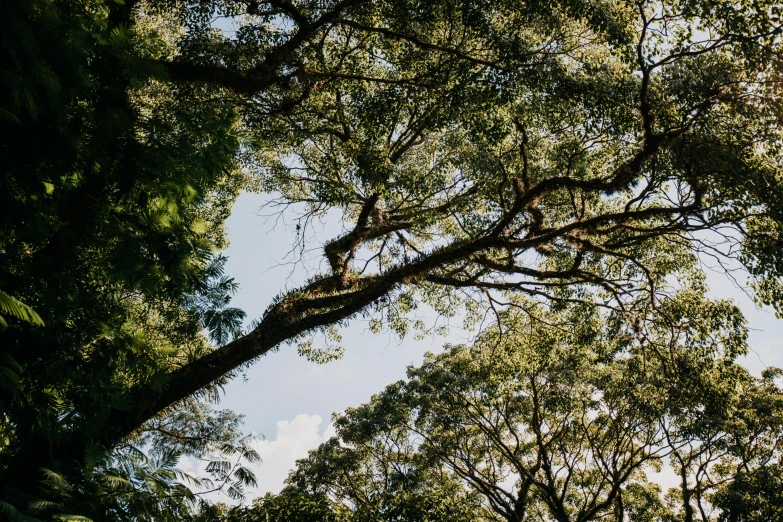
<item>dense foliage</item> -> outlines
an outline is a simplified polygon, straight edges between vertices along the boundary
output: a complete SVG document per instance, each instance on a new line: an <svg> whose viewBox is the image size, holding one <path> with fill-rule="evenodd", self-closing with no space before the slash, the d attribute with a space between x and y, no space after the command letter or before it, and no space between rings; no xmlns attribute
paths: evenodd
<svg viewBox="0 0 783 522"><path fill-rule="evenodd" d="M236 497L254 480L242 461L254 459L232 413L214 411L207 402L236 370L286 342L315 360L329 360L339 349L315 350L309 338L320 331L335 341L338 327L358 314L401 335L421 326L414 310L424 303L446 317L462 314L471 328L516 308L536 317L538 310L584 304L595 322L611 324L618 339L635 338L642 353L654 352L658 326L684 296L704 294L697 257L747 271L757 300L783 311L783 195L781 6L773 0L737 1L445 0L193 0L4 0L1 24L0 157L0 504L7 514L132 519L191 516L199 496L173 466L181 455L207 459L215 482ZM259 189L300 210L304 228L318 215L341 216L344 234L323 240L322 270L299 288L282 291L247 332L241 330L243 314L228 303L236 285L223 273L224 221L238 192ZM444 514L487 507L483 500L443 477L455 470L427 467L404 509L427 511L434 497L455 501ZM772 486L757 473L739 480L749 490L711 490L709 502L751 502L753 488ZM736 329L739 318L725 313L717 326L707 313L702 333ZM748 387L773 394L771 382L746 379ZM729 335L719 341L728 355L742 350Z"/></svg>
<svg viewBox="0 0 783 522"><path fill-rule="evenodd" d="M515 311L504 315L499 326L488 330L471 346L451 346L442 354L428 356L422 367L409 369L407 380L393 384L366 404L335 417L338 435L298 462L281 494L258 499L254 507L230 510L217 520L274 520L394 521L398 520L573 521L680 521L779 520L783 514L783 389L775 381L782 371L770 369L757 379L736 363L726 346L742 346L747 332L736 320L737 310L727 303L709 303L692 294L681 294L663 305L667 312L644 343L602 326L594 309L582 306L557 315L541 313L537 318ZM279 505L298 506L297 515L274 516ZM689 319L698 313L710 319L702 322Z"/></svg>
<svg viewBox="0 0 783 522"><path fill-rule="evenodd" d="M236 110L229 104L193 104L191 98L199 89L164 88L151 78L152 72L139 65L144 53L155 52L156 41L126 27L133 6L110 2L4 2L2 58L2 172L0 180L0 284L5 327L0 332L2 379L0 437L3 441L0 459L3 487L13 489L46 473L65 473L71 478L112 463L84 461L88 441L94 439L112 410L129 407L128 391L135 386L165 387L166 373L213 349L201 330L202 319L219 344L224 344L237 329L237 312L225 305L235 287L222 273L222 260L211 253L226 244L221 226L237 193L248 184L240 169L240 135ZM77 439L81 454L53 463L49 447L72 444ZM6 493L11 504L23 507L41 497ZM237 437L219 440L226 430L203 439L228 444ZM176 457L156 455L170 467ZM5 303L16 304L21 313L14 313Z"/></svg>

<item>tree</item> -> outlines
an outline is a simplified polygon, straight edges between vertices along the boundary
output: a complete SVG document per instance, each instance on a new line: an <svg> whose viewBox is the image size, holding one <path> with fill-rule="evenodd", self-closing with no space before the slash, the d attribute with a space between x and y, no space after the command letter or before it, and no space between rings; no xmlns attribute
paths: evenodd
<svg viewBox="0 0 783 522"><path fill-rule="evenodd" d="M183 3L163 0L121 3L40 0L4 4L2 77L3 151L0 287L42 314L44 329L15 323L0 333L13 385L3 387L2 486L26 498L36 495L41 467L78 474L90 445L114 449L193 397L210 392L240 367L278 346L339 325L360 313L403 334L414 324L410 312L422 302L447 315L464 305L473 320L512 305L516 294L544 302L595 301L642 330L675 287L673 278L694 278L696 254L742 263L750 272L759 301L777 305L781 298L780 69L780 7L774 2L683 1L597 4L573 0L539 3L464 1L224 1ZM278 194L283 205L305 204L305 219L332 210L342 212L346 233L324 242L324 271L300 288L279 295L251 331L218 348L199 331L210 319L195 317L190 296L203 289L210 253L224 246L221 225L235 196L253 177L259 189ZM236 31L221 31L212 21L221 15L237 21Z"/></svg>
<svg viewBox="0 0 783 522"><path fill-rule="evenodd" d="M111 410L127 402L126 389L144 382L160 389L167 371L212 349L209 340L200 332L199 318L188 310L186 298L202 293L213 251L225 243L221 225L235 196L247 183L239 170L237 116L230 104L190 105L183 92L162 91L152 78L154 72L143 66L145 54L154 53L154 38L144 37L144 29L127 30L134 5L99 2L3 2L1 73L4 87L0 99L3 133L0 202L0 285L3 291L29 306L21 319L43 317L45 326L13 321L0 334L2 375L0 429L0 464L3 499L23 509L40 497L43 467L72 481L84 471L90 444ZM56 451L77 440L78 454Z"/></svg>
<svg viewBox="0 0 783 522"><path fill-rule="evenodd" d="M408 486L442 510L461 499L473 499L456 507L466 520L551 520L560 522L602 520L664 521L775 520L780 517L778 478L781 461L783 390L774 381L775 369L758 379L732 361L736 354L724 351L727 345L744 342L745 328L721 329L737 312L731 304L707 301L685 293L662 305L671 313L640 341L628 333L602 327L595 311L583 305L560 314L543 313L534 319L518 311L504 315L501 328L486 330L473 346L450 346L440 355L429 355L422 367L409 369L407 380L393 384L366 404L335 417L337 435L297 463L282 494L329 498L336 505L349 507L353 520L431 520L425 516L402 516L388 511L385 499L404 505L409 501ZM650 475L668 463L681 477L682 483L665 495ZM683 322L693 312L713 318L712 324ZM438 513L432 506L424 513Z"/></svg>
<svg viewBox="0 0 783 522"><path fill-rule="evenodd" d="M196 522L262 522L282 520L293 522L347 522L346 512L324 497L307 496L289 490L283 492L279 495L268 494L263 497L255 499L252 506L237 506L230 508L220 504L207 507L195 518Z"/></svg>
<svg viewBox="0 0 783 522"><path fill-rule="evenodd" d="M755 278L759 300L777 304L778 166L776 55L780 30L775 6L735 10L726 3L708 7L686 2L588 9L578 4L547 4L545 11L500 3L471 10L469 6L363 5L343 16L329 11L329 36L357 51L349 57L332 51L331 41L299 51L289 74L313 82L304 102L273 119L264 114L246 121L259 140L275 138L275 149L261 148L256 156L265 189L280 191L283 203L307 202L315 213L328 208L342 209L356 224L347 234L326 243L324 253L330 269L309 283L277 298L251 333L172 373L166 392L152 394L145 386L133 391L133 410L118 412L102 441L118 440L151 415L284 342L379 308L378 319L404 330L404 310L390 303L409 302L415 295L442 311L465 292L471 297L504 290L559 300L601 298L633 314L633 305L667 291L665 277L690 264L694 250L743 261ZM408 33L367 23L379 19L391 25L407 23L413 9L423 13L412 26L444 43L420 43ZM295 17L295 12L279 6L274 13ZM718 244L703 230L719 234ZM375 268L356 257L372 258Z"/></svg>

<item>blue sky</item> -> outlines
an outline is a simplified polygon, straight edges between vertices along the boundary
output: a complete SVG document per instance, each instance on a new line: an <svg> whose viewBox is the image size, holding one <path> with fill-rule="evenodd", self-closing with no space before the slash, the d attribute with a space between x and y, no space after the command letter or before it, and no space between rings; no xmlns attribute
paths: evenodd
<svg viewBox="0 0 783 522"><path fill-rule="evenodd" d="M330 437L329 426L332 413L364 402L386 385L404 377L407 365L420 365L424 352L440 350L446 339L433 336L418 342L411 337L401 342L396 336L385 334L369 334L366 323L356 320L342 330L345 353L342 358L323 365L313 363L297 354L296 346L282 346L280 350L266 355L228 385L219 407L228 408L245 415L245 429L263 437L257 447L264 462L255 469L259 484L257 491L250 493L249 498L280 489L287 474L297 460ZM299 266L293 271L286 258L296 238L294 214L286 215L287 221L265 218L274 210L260 207L269 199L263 195L243 194L237 202L228 221L230 245L225 254L229 257L225 270L241 285L231 305L244 309L250 320L260 316L275 296L286 288L298 286L310 275ZM321 245L317 243L316 236L322 241L340 234L340 225L316 223L309 231L307 245L319 253ZM448 342L468 341L468 333L454 328Z"/></svg>
<svg viewBox="0 0 783 522"><path fill-rule="evenodd" d="M468 341L469 333L454 328L449 338L431 337L418 341L410 337L401 342L393 336L369 334L366 323L355 321L343 330L345 354L342 359L322 365L312 363L297 354L295 346L283 346L279 351L265 356L227 386L220 406L245 415L245 429L259 435L257 447L263 461L255 470L260 486L248 494L249 500L268 491L278 492L296 459L303 457L331 435L330 420L332 413L363 403L386 385L404 377L406 366L420 364L425 351L438 351L444 342ZM273 209L261 209L268 197L255 194L242 194L236 204L228 223L230 246L225 253L229 258L226 270L241 286L232 304L246 310L249 319L260 316L275 295L304 281L309 274L301 268L286 264L286 255L291 249L296 238L294 214L287 214L280 220L265 218ZM724 276L707 271L712 297L732 298L740 305L749 323L751 352L742 361L756 374L766 366L783 366L783 321L776 320L772 311L757 309L747 295ZM339 226L333 222L311 228L306 247L313 249L313 259L317 259L320 243L340 233Z"/></svg>

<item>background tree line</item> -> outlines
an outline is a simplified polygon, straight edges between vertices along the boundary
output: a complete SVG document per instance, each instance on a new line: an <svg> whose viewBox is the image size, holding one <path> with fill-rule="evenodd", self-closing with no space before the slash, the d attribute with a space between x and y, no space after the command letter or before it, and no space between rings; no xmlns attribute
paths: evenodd
<svg viewBox="0 0 783 522"><path fill-rule="evenodd" d="M204 520L249 521L277 520L390 521L398 520L447 521L680 521L779 520L783 514L783 388L775 381L781 370L770 369L757 379L736 363L728 346L742 347L746 333L730 303L705 301L693 293L682 293L663 305L678 325L659 323L644 344L603 326L595 308L582 306L532 317L514 310L503 316L499 325L484 332L473 346L451 346L443 354L427 356L423 366L409 369L407 380L392 384L368 403L335 416L337 435L297 463L281 493L258 498L252 507L214 508L203 515ZM677 485L662 489L657 472L667 465ZM684 321L696 314L705 320Z"/></svg>
<svg viewBox="0 0 783 522"><path fill-rule="evenodd" d="M608 349L616 358L660 364L670 377L701 351L723 353L732 382L711 374L704 390L741 381L748 391L734 402L778 394L770 377L756 381L731 365L744 343L721 332L742 327L737 312L687 316L671 311L687 296L705 294L698 256L746 269L759 304L781 304L781 7L772 1L529 2L468 0L371 2L360 0L175 1L37 0L3 2L0 119L3 131L0 206L0 309L3 315L0 396L0 485L4 512L10 517L121 519L180 519L193 514L204 490L221 489L238 498L254 478L243 463L257 458L242 436L237 415L208 405L237 370L284 344L293 344L314 360L328 360L335 350L314 350L308 338L319 331L331 335L358 314L402 336L420 326L413 311L425 305L446 316L464 314L469 327L494 317L496 334L536 317L530 328L547 331L542 315L577 307L585 324L598 322L629 344ZM282 292L245 332L242 312L229 306L235 283L222 273L225 218L242 190L265 191L303 210L303 223L331 211L342 216L345 234L323 240L324 269L299 288ZM578 518L608 501L614 514L626 510L618 496L638 475L606 477L606 468L582 456L572 463L574 482L559 486L560 474L544 479L523 460L475 463L528 469L532 483L509 499L493 489L492 477L456 496L447 488L479 483L418 446L410 448L424 488L440 473L440 494L494 517L526 512ZM680 434L687 422L666 410L681 400L698 410L704 397L678 396L689 381L673 381L661 401L643 423L673 424L674 436L700 442L680 455L686 479L678 509L694 518L699 505L736 491L689 476L708 433ZM609 383L627 364L588 361L584 385L632 401ZM211 484L182 474L175 465L182 454L208 459ZM684 320L700 319L693 346L683 338L664 347L660 332L682 330ZM566 452L598 426L583 419L564 439L552 439ZM610 405L563 398L601 416ZM586 504L578 508L567 487L581 481ZM409 403L410 418L438 424ZM574 339L588 359L595 343ZM728 426L718 423L716 438L731 439ZM555 416L574 411L561 404L548 412ZM225 18L237 23L233 32L220 29ZM365 509L345 495L349 511ZM614 451L640 444L633 436ZM323 486L330 503L338 494ZM710 459L704 470L724 465ZM716 338L708 350L697 343Z"/></svg>

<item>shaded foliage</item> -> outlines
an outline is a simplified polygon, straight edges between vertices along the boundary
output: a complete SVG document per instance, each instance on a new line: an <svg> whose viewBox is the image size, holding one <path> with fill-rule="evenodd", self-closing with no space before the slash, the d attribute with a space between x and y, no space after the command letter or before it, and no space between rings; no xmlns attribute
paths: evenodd
<svg viewBox="0 0 783 522"><path fill-rule="evenodd" d="M127 391L142 382L159 390L166 386L166 373L213 349L201 327L206 327L219 344L235 331L243 313L226 306L234 289L230 280L210 287L225 260L210 253L226 245L222 224L235 197L248 183L239 165L240 136L235 108L218 102L208 105L190 103L196 90L162 89L144 60L161 42L140 24L131 30L133 5L120 2L69 2L65 1L3 2L0 113L3 141L0 152L0 281L3 316L17 318L0 331L2 351L0 393L0 471L4 499L26 513L31 502L60 502L43 494L45 489L68 497L70 505L91 506L73 499L86 494L85 454L111 411L130 407ZM133 460L138 472L169 481L174 455L158 453L147 461ZM69 485L70 491L40 486L41 468ZM52 448L69 444L78 439L78 451L53 456ZM144 511L132 502L118 511L132 518ZM150 498L177 485L173 481L165 489L147 491ZM209 294L209 299L192 308L187 303Z"/></svg>

